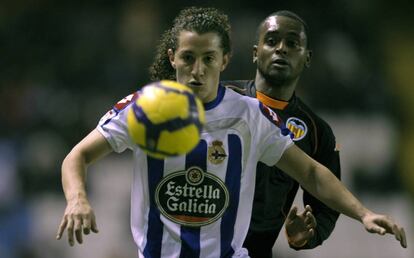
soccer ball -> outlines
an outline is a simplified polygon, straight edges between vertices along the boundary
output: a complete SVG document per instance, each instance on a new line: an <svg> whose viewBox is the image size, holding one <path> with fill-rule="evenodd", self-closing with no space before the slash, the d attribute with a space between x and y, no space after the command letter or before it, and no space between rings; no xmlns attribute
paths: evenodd
<svg viewBox="0 0 414 258"><path fill-rule="evenodd" d="M201 130L205 122L205 114L202 102L195 96L190 88L174 81L165 80L152 83L143 87L128 113L127 118L128 131L130 136L135 143L150 156L161 159L168 157L181 155L190 152L199 143Z"/></svg>

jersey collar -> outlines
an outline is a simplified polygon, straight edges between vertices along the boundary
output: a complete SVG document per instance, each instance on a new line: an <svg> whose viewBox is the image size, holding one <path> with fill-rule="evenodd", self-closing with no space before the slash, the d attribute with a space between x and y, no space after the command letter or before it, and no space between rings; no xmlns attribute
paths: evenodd
<svg viewBox="0 0 414 258"><path fill-rule="evenodd" d="M217 95L215 99L210 102L206 103L204 103L204 107L206 111L215 108L221 102L224 97L225 93L225 88L220 84L219 83Z"/></svg>
<svg viewBox="0 0 414 258"><path fill-rule="evenodd" d="M271 108L276 109L283 110L288 106L289 102L287 101L280 100L274 99L258 91L256 91L256 98L261 102L267 106Z"/></svg>

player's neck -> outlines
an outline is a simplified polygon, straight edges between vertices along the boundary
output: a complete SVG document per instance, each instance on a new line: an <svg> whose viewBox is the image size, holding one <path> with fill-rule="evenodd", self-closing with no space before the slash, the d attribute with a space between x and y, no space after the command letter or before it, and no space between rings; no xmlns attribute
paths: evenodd
<svg viewBox="0 0 414 258"><path fill-rule="evenodd" d="M262 93L271 98L279 100L288 101L291 99L295 90L297 82L297 80L288 83L286 82L280 83L274 82L270 82L258 74L256 74L255 84L256 88L256 90Z"/></svg>

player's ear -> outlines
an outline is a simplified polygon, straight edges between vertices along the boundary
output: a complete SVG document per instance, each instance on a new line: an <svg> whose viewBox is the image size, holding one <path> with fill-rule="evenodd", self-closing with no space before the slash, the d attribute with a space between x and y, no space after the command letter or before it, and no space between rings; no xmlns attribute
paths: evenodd
<svg viewBox="0 0 414 258"><path fill-rule="evenodd" d="M253 48L253 57L252 55L253 59L252 58L254 64L255 62L256 64L257 58L257 45L254 45Z"/></svg>
<svg viewBox="0 0 414 258"><path fill-rule="evenodd" d="M230 54L224 54L223 59L223 61L222 66L220 70L221 72L224 71L228 64L230 59Z"/></svg>
<svg viewBox="0 0 414 258"><path fill-rule="evenodd" d="M312 54L312 50L307 50L307 53L305 65L306 68L309 68L311 64Z"/></svg>
<svg viewBox="0 0 414 258"><path fill-rule="evenodd" d="M174 51L172 49L168 49L167 53L169 58L170 63L173 68L176 69L175 58Z"/></svg>

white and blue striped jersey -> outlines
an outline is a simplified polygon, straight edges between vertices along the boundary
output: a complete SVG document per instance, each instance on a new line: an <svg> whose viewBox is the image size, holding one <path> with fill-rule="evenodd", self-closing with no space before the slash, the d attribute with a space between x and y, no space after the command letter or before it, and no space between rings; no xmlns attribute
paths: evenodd
<svg viewBox="0 0 414 258"><path fill-rule="evenodd" d="M275 165L285 150L293 144L292 140L275 113L254 99L240 95L219 85L217 99L205 105L206 115L206 124L202 131L201 140L195 149L186 155L161 160L149 157L133 143L128 134L126 119L129 108L133 105L121 105L122 109L116 107L101 119L97 128L109 142L115 152L122 152L127 148L134 151L134 173L131 197L131 227L134 240L138 247L139 257L153 258L168 257L186 258L191 257L210 258L225 257L248 257L247 251L242 247L250 222L255 183L256 164L259 160L270 166ZM127 104L134 96L130 96L123 100Z"/></svg>

